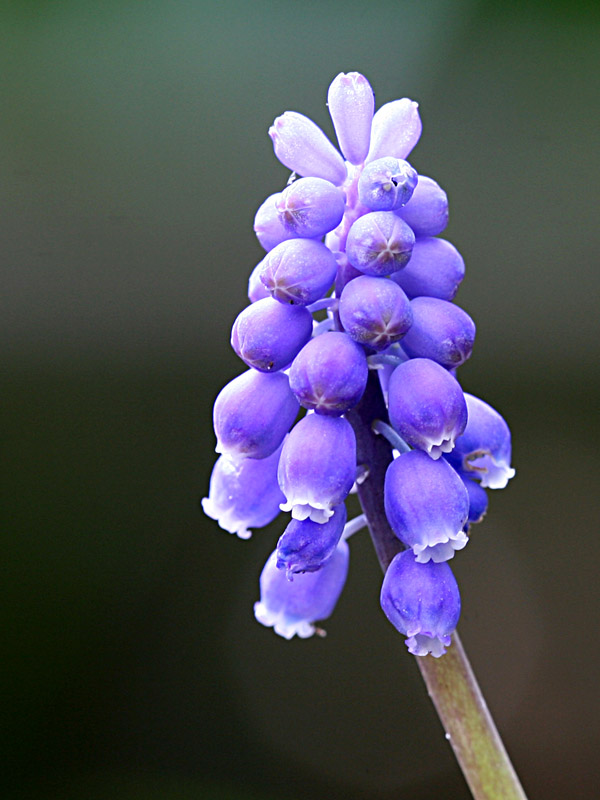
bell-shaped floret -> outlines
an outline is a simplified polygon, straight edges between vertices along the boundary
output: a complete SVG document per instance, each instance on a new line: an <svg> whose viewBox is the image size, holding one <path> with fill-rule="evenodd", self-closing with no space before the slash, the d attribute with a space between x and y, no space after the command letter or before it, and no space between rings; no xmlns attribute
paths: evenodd
<svg viewBox="0 0 600 800"><path fill-rule="evenodd" d="M419 563L446 561L454 556L454 551L464 548L468 540L463 531L468 516L469 500L466 488L458 475L444 459L434 460L421 450L413 450L402 455L390 464L386 473L384 491L384 500L387 519L394 532L403 543L412 549Z"/></svg>
<svg viewBox="0 0 600 800"><path fill-rule="evenodd" d="M389 415L391 424L400 435L410 446L424 451L434 459L452 450L456 439L464 431L467 421L467 407L461 387L453 376L444 368L430 359L416 358L400 364L394 371L390 380L388 392Z"/></svg>
<svg viewBox="0 0 600 800"><path fill-rule="evenodd" d="M285 499L281 492L277 480L277 470L280 453L279 449L265 459L244 459L236 463L223 456L218 459L211 474L209 496L202 499L202 507L205 514L218 522L219 526L230 533L235 533L241 538L246 539L251 536L251 528L266 526L279 514L281 502Z"/></svg>
<svg viewBox="0 0 600 800"><path fill-rule="evenodd" d="M482 521L487 511L488 505L488 500L487 493L481 485L472 480L461 475L469 496L469 506L468 523L464 530L468 530L468 525L478 523Z"/></svg>
<svg viewBox="0 0 600 800"><path fill-rule="evenodd" d="M333 514L327 522L323 524L316 523L309 519L301 520L292 519L278 542L277 549L277 567L285 572L290 580L295 573L312 572L321 569L334 553L342 535L347 518L346 505L342 504L333 509Z"/></svg>
<svg viewBox="0 0 600 800"><path fill-rule="evenodd" d="M446 653L445 648L451 644L451 635L455 630L460 614L461 604L458 586L451 569L447 563L419 563L411 551L405 551L395 556L385 573L381 593L381 606L388 619L398 631L407 637L406 644L412 654L418 656L432 655L437 658Z"/></svg>
<svg viewBox="0 0 600 800"><path fill-rule="evenodd" d="M391 277L405 292L410 299L420 296L427 296L449 301L454 298L464 277L465 271L464 259L451 243L443 239L425 237L415 241L410 260L403 270L394 273Z"/></svg>
<svg viewBox="0 0 600 800"><path fill-rule="evenodd" d="M393 212L379 211L368 213L358 218L353 224L349 232L346 245L346 254L351 265L364 274L378 276L386 276L404 267L410 259L415 240L414 234L408 225Z"/></svg>
<svg viewBox="0 0 600 800"><path fill-rule="evenodd" d="M343 326L348 335L357 342L377 350L383 350L393 343L398 341L406 334L412 323L412 312L408 298L397 284L385 278L362 275L347 283L342 292L339 302L339 315Z"/></svg>
<svg viewBox="0 0 600 800"><path fill-rule="evenodd" d="M335 229L341 221L344 213L345 205L345 196L341 190L330 182L321 178L308 177L299 179L291 183L279 196L275 204L279 218L283 226L296 237L309 238L318 238Z"/></svg>
<svg viewBox="0 0 600 800"><path fill-rule="evenodd" d="M454 451L447 456L449 462L466 477L479 481L483 488L500 489L505 487L510 479L515 475L515 470L510 466L511 458L511 436L509 427L501 415L486 402L465 392L468 412L468 421L464 433L457 439Z"/></svg>
<svg viewBox="0 0 600 800"><path fill-rule="evenodd" d="M398 209L409 201L417 185L418 174L409 163L403 160L390 157L375 160L366 165L360 176L358 183L358 196L361 203L373 211L389 211Z"/></svg>
<svg viewBox="0 0 600 800"><path fill-rule="evenodd" d="M364 350L345 333L339 332L328 332L314 338L306 344L294 360L289 372L290 388L302 406L324 415L339 416L358 403L364 393L368 376L368 366Z"/></svg>
<svg viewBox="0 0 600 800"><path fill-rule="evenodd" d="M371 132L371 126L374 110L374 93L367 79L359 73L352 72L347 74L341 73L333 80L328 91L328 106L340 148L344 156L350 163L357 165L362 164L368 154Z"/></svg>
<svg viewBox="0 0 600 800"><path fill-rule="evenodd" d="M403 98L388 103L379 108L373 118L370 147L366 161L370 162L376 159L390 156L405 160L420 138L422 126L418 110L418 103L407 98Z"/></svg>
<svg viewBox="0 0 600 800"><path fill-rule="evenodd" d="M346 167L340 154L331 143L323 132L312 120L297 112L288 111L276 118L268 132L273 142L275 154L281 163L301 176L322 178L338 186L345 181L347 174Z"/></svg>
<svg viewBox="0 0 600 800"><path fill-rule="evenodd" d="M341 541L333 555L320 570L294 576L293 580L288 580L286 573L276 567L277 553L273 552L264 567L260 579L260 601L254 604L254 612L256 620L265 626L274 628L275 633L289 640L296 634L300 639L312 636L316 630L314 623L326 619L332 614L346 581L349 559L349 549L346 541Z"/></svg>
<svg viewBox="0 0 600 800"><path fill-rule="evenodd" d="M312 334L312 315L303 307L292 305L285 305L269 297L257 301L242 311L235 320L232 330L231 345L239 357L249 366L263 372L275 372L289 365L299 351L310 338Z"/></svg>
<svg viewBox="0 0 600 800"><path fill-rule="evenodd" d="M295 236L294 232L284 226L280 218L275 204L282 193L276 193L269 196L262 204L259 208L255 216L254 223L254 230L261 246L267 251L269 251L278 244Z"/></svg>
<svg viewBox="0 0 600 800"><path fill-rule="evenodd" d="M299 405L290 389L288 378L284 373L265 374L251 369L234 378L224 387L216 398L213 411L214 428L218 441L216 451L236 460L243 458L264 459L276 450L293 424L299 409Z"/></svg>
<svg viewBox="0 0 600 800"><path fill-rule="evenodd" d="M282 511L291 511L292 517L301 520L309 518L318 523L325 523L333 514L333 508L343 502L351 489L356 475L356 442L353 428L344 418L319 415L310 413L296 424L285 441L279 463L278 480L287 502L281 505Z"/></svg>
<svg viewBox="0 0 600 800"><path fill-rule="evenodd" d="M294 239L282 243L271 250L262 262L263 266L260 275L262 283L274 298L284 304L308 305L323 297L333 284L337 270L337 263L331 251L321 242L310 239Z"/></svg>
<svg viewBox="0 0 600 800"><path fill-rule="evenodd" d="M251 274L248 281L248 297L251 303L252 303L270 296L270 294L263 284L260 278L260 274L264 266L264 259L256 265Z"/></svg>
<svg viewBox="0 0 600 800"><path fill-rule="evenodd" d="M404 207L398 209L397 213L404 219L413 230L416 237L436 236L446 228L448 221L448 203L447 196L443 189L431 178L419 175L417 185L410 199Z"/></svg>
<svg viewBox="0 0 600 800"><path fill-rule="evenodd" d="M413 323L402 343L402 347L411 358L421 357L431 359L449 369L458 367L470 357L474 342L476 329L473 321L467 313L455 304L437 298L420 296L410 301L413 313Z"/></svg>

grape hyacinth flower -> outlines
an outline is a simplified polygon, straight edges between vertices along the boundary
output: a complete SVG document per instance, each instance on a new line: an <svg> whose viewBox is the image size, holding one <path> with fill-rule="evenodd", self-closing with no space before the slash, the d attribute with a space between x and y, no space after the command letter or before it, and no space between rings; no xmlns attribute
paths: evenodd
<svg viewBox="0 0 600 800"><path fill-rule="evenodd" d="M360 401L366 386L368 375L367 359L363 348L342 332L328 332L310 340L295 358L289 371L290 387L299 403L305 408L314 410L318 414L340 416Z"/></svg>
<svg viewBox="0 0 600 800"><path fill-rule="evenodd" d="M472 355L476 327L469 314L453 302L465 272L464 260L452 243L438 237L448 222L448 196L432 178L418 174L408 159L423 130L417 103L405 97L375 108L373 90L363 74L340 73L329 86L328 106L340 149L306 116L290 110L277 117L269 131L276 157L290 171L257 210L253 225L264 256L249 274L248 305L233 323L231 347L249 369L229 383L218 396L214 408L214 426L220 453L202 509L225 529L247 539L250 529L272 523L280 509L287 517L279 529L279 542L260 575L260 599L254 606L255 618L284 638L306 638L319 631L318 623L331 615L345 583L349 559L348 537L366 525L385 575L380 596L381 608L416 659L471 787L481 783L481 764L498 763L504 776L497 797L524 798L490 718L455 630L460 612L460 593L447 561L467 545L470 525L481 521L487 509L487 488L503 488L512 476L510 431L504 419L485 402L462 391L459 367ZM347 522L346 502L353 486L364 513ZM473 759L472 743L485 742L485 753Z"/></svg>
<svg viewBox="0 0 600 800"><path fill-rule="evenodd" d="M388 211L398 209L406 204L410 200L417 185L418 176L416 172L406 161L394 158L382 158L367 164L361 174L358 181L358 196L361 203L372 211Z"/></svg>
<svg viewBox="0 0 600 800"><path fill-rule="evenodd" d="M337 273L337 263L331 251L321 242L311 239L301 239L297 238L283 242L272 249L262 261L259 277L267 292L275 299L281 302L305 306L313 303L323 297L333 284Z"/></svg>
<svg viewBox="0 0 600 800"><path fill-rule="evenodd" d="M418 181L411 196L406 203L397 208L397 212L411 228L417 237L432 237L438 235L446 228L448 221L448 204L447 195L433 179L425 176L418 176Z"/></svg>
<svg viewBox="0 0 600 800"><path fill-rule="evenodd" d="M312 332L312 317L305 308L293 305L285 305L269 297L257 301L242 311L235 320L231 336L231 345L238 356L249 366L263 372L276 372L288 366L306 342L310 339Z"/></svg>
<svg viewBox="0 0 600 800"><path fill-rule="evenodd" d="M402 347L410 358L420 357L432 359L448 369L460 366L471 356L475 335L475 324L469 315L456 305L447 301L432 297L419 296L412 300L413 323L403 340Z"/></svg>
<svg viewBox="0 0 600 800"><path fill-rule="evenodd" d="M277 470L281 447L272 454L264 459L249 458L236 463L223 456L217 460L211 477L209 496L202 499L202 508L205 514L218 522L221 528L243 539L251 538L250 528L263 527L271 522L279 514L280 504L285 500L277 481Z"/></svg>
<svg viewBox="0 0 600 800"><path fill-rule="evenodd" d="M381 592L382 609L392 624L407 637L406 642L409 652L419 656L430 654L437 658L445 653L459 618L461 602L457 583L447 562L422 564L409 550L395 556L385 574Z"/></svg>
<svg viewBox="0 0 600 800"><path fill-rule="evenodd" d="M409 262L403 269L392 274L391 279L401 287L410 299L420 296L432 297L448 301L453 300L464 277L465 267L463 258L453 245L446 240L432 237L417 238Z"/></svg>
<svg viewBox="0 0 600 800"><path fill-rule="evenodd" d="M328 181L321 178L308 177L298 179L290 184L278 197L275 202L275 207L280 221L284 227L296 237L313 238L320 237L336 228L343 218L345 203L345 198L341 190Z"/></svg>
<svg viewBox="0 0 600 800"><path fill-rule="evenodd" d="M468 518L469 498L466 488L458 475L444 459L435 460L421 450L411 450L393 461L388 467L385 480L384 497L386 516L394 532L407 547L411 547L418 562L425 563L430 560L440 562L453 558L455 551L464 548L469 540L463 530Z"/></svg>
<svg viewBox="0 0 600 800"><path fill-rule="evenodd" d="M273 627L277 634L289 640L296 634L299 638L311 637L316 631L315 622L327 619L333 611L346 581L349 561L349 549L346 542L342 540L333 555L319 570L293 576L293 580L289 580L285 572L277 566L277 552L272 553L265 565L260 577L260 601L255 604L254 613L257 621L268 627Z"/></svg>
<svg viewBox="0 0 600 800"><path fill-rule="evenodd" d="M350 229L347 239L346 254L351 265L364 274L371 275L385 276L403 268L409 261L415 241L414 234L407 224L391 211L374 211L359 217Z"/></svg>
<svg viewBox="0 0 600 800"><path fill-rule="evenodd" d="M294 573L314 572L320 569L334 553L343 533L347 518L346 506L342 504L333 509L333 513L327 522L320 524L309 519L301 520L292 519L277 543L277 567L285 570L289 580Z"/></svg>
<svg viewBox="0 0 600 800"><path fill-rule="evenodd" d="M412 325L412 310L407 295L393 282L384 278L362 275L350 281L344 287L339 300L339 317L344 330L354 341L377 350L385 349L402 338Z"/></svg>
<svg viewBox="0 0 600 800"><path fill-rule="evenodd" d="M333 508L344 502L352 487L356 474L356 443L354 431L346 418L309 414L297 423L285 441L279 462L278 480L287 502L281 505L282 511L290 511L293 518L301 520L309 518L318 523L324 523L334 514Z"/></svg>
<svg viewBox="0 0 600 800"><path fill-rule="evenodd" d="M279 447L297 416L299 405L290 389L288 377L282 373L267 374L250 369L235 378L221 390L214 404L213 420L217 443L216 451L234 460L245 458L261 459L269 456Z"/></svg>
<svg viewBox="0 0 600 800"><path fill-rule="evenodd" d="M450 463L464 476L479 481L483 488L503 489L516 472L510 465L511 459L511 435L507 424L500 414L488 404L473 395L465 393L468 412L468 421L463 435L457 438L455 452L447 456Z"/></svg>
<svg viewBox="0 0 600 800"><path fill-rule="evenodd" d="M398 365L391 376L388 389L388 405L390 422L402 438L412 447L423 450L435 460L445 453L449 453L454 447L456 438L462 434L467 422L467 405L460 385L450 373L434 361L423 358L415 358Z"/></svg>

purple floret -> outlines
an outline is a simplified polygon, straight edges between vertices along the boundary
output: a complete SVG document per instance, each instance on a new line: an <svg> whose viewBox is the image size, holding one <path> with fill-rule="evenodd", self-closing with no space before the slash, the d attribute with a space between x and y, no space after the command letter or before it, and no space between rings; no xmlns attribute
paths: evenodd
<svg viewBox="0 0 600 800"><path fill-rule="evenodd" d="M316 337L306 344L293 361L290 371L290 387L300 404L323 415L339 416L358 403L364 392L368 376L368 366L363 348L352 340L347 334L339 332L328 332Z"/></svg>
<svg viewBox="0 0 600 800"><path fill-rule="evenodd" d="M333 514L326 523L319 524L309 519L301 520L292 519L278 542L277 549L277 568L285 571L290 581L295 573L313 572L321 569L334 553L342 535L347 517L345 504L333 508Z"/></svg>
<svg viewBox="0 0 600 800"><path fill-rule="evenodd" d="M293 359L312 335L312 316L305 308L293 305L285 305L269 297L255 302L240 313L234 323L231 336L231 345L239 357L249 366L263 372L276 372L288 366Z"/></svg>
<svg viewBox="0 0 600 800"><path fill-rule="evenodd" d="M407 224L391 211L376 211L365 214L357 219L350 229L346 244L346 254L351 265L364 274L376 276L386 276L404 267L410 259L415 240L414 234Z"/></svg>
<svg viewBox="0 0 600 800"><path fill-rule="evenodd" d="M458 367L471 356L476 330L474 322L466 312L455 304L436 298L422 296L414 298L411 302L413 314L413 323L402 343L402 347L411 358L421 357L430 359L449 369Z"/></svg>
<svg viewBox="0 0 600 800"><path fill-rule="evenodd" d="M296 180L286 187L276 200L275 204L280 222L294 237L309 238L318 238L335 229L341 221L344 213L345 205L345 197L342 191L330 182L321 178L309 177Z"/></svg>
<svg viewBox="0 0 600 800"><path fill-rule="evenodd" d="M262 459L244 459L236 464L223 455L218 459L211 475L209 496L202 499L202 507L205 514L218 522L220 527L231 533L235 533L244 540L251 537L251 528L266 526L279 514L281 502L285 499L277 483L277 470L280 453L279 448L269 457Z"/></svg>
<svg viewBox="0 0 600 800"><path fill-rule="evenodd" d="M409 298L421 296L427 296L449 301L453 300L464 277L465 271L465 266L463 258L454 246L446 240L430 237L424 237L415 241L410 260L404 269L394 273L391 277L406 293Z"/></svg>
<svg viewBox="0 0 600 800"><path fill-rule="evenodd" d="M394 532L403 543L413 549L417 561L425 563L431 559L436 562L445 561L453 557L455 550L463 549L468 540L463 530L468 517L469 501L467 491L459 476L444 459L434 460L421 450L413 450L400 456L388 466L385 479L384 498L386 516Z"/></svg>
<svg viewBox="0 0 600 800"><path fill-rule="evenodd" d="M413 230L416 237L436 236L446 228L448 221L448 202L446 192L432 179L425 176L419 176L417 185L411 198L403 208L399 208L397 212L408 224Z"/></svg>
<svg viewBox="0 0 600 800"><path fill-rule="evenodd" d="M388 399L390 422L407 444L424 451L435 460L453 449L456 438L462 434L467 422L467 405L460 385L448 371L431 359L415 358L407 361L396 367L389 382Z"/></svg>
<svg viewBox="0 0 600 800"><path fill-rule="evenodd" d="M275 246L263 260L260 275L260 280L268 292L277 300L285 304L308 305L323 297L332 286L337 272L337 263L331 251L321 242L311 239L293 239Z"/></svg>
<svg viewBox="0 0 600 800"><path fill-rule="evenodd" d="M382 350L401 339L408 331L412 323L412 311L409 300L404 292L397 284L386 278L362 275L348 282L342 292L339 303L339 316L344 329L352 339L361 344L366 345L376 350Z"/></svg>
<svg viewBox="0 0 600 800"><path fill-rule="evenodd" d="M381 606L389 621L407 638L406 644L412 655L423 656L430 654L436 658L442 656L451 642L451 635L455 630L460 616L461 604L458 586L451 569L446 562L420 564L411 551L405 551L395 556L386 572L381 591Z"/></svg>
<svg viewBox="0 0 600 800"><path fill-rule="evenodd" d="M218 440L216 450L232 459L247 458L262 459L272 454L279 446L294 422L300 406L290 389L288 378L284 373L267 374L250 369L235 378L224 387L216 398L213 411L214 429Z"/></svg>
<svg viewBox="0 0 600 800"><path fill-rule="evenodd" d="M375 160L366 165L360 176L358 183L358 196L361 203L373 211L389 211L397 209L409 202L417 185L418 178L417 173L408 162L400 159L387 157Z"/></svg>

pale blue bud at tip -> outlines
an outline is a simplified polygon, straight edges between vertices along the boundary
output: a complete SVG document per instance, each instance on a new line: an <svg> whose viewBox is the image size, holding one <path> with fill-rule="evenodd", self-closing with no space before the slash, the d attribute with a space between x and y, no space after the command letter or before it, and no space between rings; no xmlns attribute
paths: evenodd
<svg viewBox="0 0 600 800"><path fill-rule="evenodd" d="M483 488L498 489L505 488L508 482L515 474L515 470L510 466L511 458L511 436L509 427L503 418L497 411L484 401L465 392L465 399L467 403L468 417L467 425L463 434L457 438L454 451L446 457L450 463L466 477L479 481Z"/></svg>
<svg viewBox="0 0 600 800"><path fill-rule="evenodd" d="M385 573L381 593L381 606L389 621L407 638L406 645L412 654L418 656L431 655L436 658L442 656L451 642L451 634L455 631L460 615L461 605L459 589L451 569L446 562L420 564L411 551L405 551L395 556Z"/></svg>
<svg viewBox="0 0 600 800"><path fill-rule="evenodd" d="M437 459L454 448L456 438L462 434L467 423L467 406L461 387L453 376L440 365L430 359L416 358L400 364L394 371L391 377L388 390L389 415L392 426L409 445L424 451L433 459Z"/></svg>
<svg viewBox="0 0 600 800"><path fill-rule="evenodd" d="M469 540L463 530L468 517L469 500L466 488L458 475L444 459L434 460L423 451L413 450L400 456L390 464L386 472L384 488L384 501L386 516L392 529L401 541L413 550L417 561L424 563L430 560L437 562L448 560L454 556L454 551L464 548Z"/></svg>
<svg viewBox="0 0 600 800"><path fill-rule="evenodd" d="M344 160L322 131L312 120L297 112L286 111L283 115L276 118L269 130L276 156L285 166L302 176L324 178L339 187L348 176Z"/></svg>
<svg viewBox="0 0 600 800"><path fill-rule="evenodd" d="M456 248L449 242L443 239L428 237L416 239L409 262L402 270L394 273L391 277L405 292L410 299L420 296L427 296L449 301L453 300L464 277L465 271L464 260Z"/></svg>
<svg viewBox="0 0 600 800"><path fill-rule="evenodd" d="M351 425L343 417L331 417L310 413L296 424L285 441L279 463L278 480L287 502L281 505L281 510L291 512L293 518L301 520L309 518L318 523L325 523L333 514L333 508L343 502L353 486L356 473L356 439Z"/></svg>
<svg viewBox="0 0 600 800"><path fill-rule="evenodd" d="M373 118L370 147L366 161L370 162L376 159L391 156L405 160L420 138L422 126L418 110L418 103L407 98L403 98L388 103L379 108Z"/></svg>
<svg viewBox="0 0 600 800"><path fill-rule="evenodd" d="M410 201L416 186L418 178L417 173L408 162L395 158L388 157L375 160L366 165L360 176L358 183L358 196L361 203L372 211L387 211L396 210Z"/></svg>
<svg viewBox="0 0 600 800"><path fill-rule="evenodd" d="M316 523L309 519L301 521L292 519L278 542L277 549L277 568L285 571L290 581L296 573L313 572L322 568L335 551L345 527L347 516L345 505L341 504L333 509L333 514L327 522L323 524Z"/></svg>
<svg viewBox="0 0 600 800"><path fill-rule="evenodd" d="M224 387L216 398L213 411L213 420L217 441L216 451L234 460L241 458L263 459L270 455L278 448L294 421L299 410L299 405L290 389L288 377L282 373L267 374L251 369L234 378Z"/></svg>
<svg viewBox="0 0 600 800"><path fill-rule="evenodd" d="M281 502L285 499L277 483L277 470L280 453L280 448L269 457L262 459L244 459L237 464L223 456L219 457L214 467L210 481L209 496L202 499L202 509L207 516L217 521L221 528L243 539L248 539L251 535L251 528L262 527L268 524L279 514Z"/></svg>
<svg viewBox="0 0 600 800"><path fill-rule="evenodd" d="M375 99L373 91L367 79L359 73L351 72L347 74L341 73L332 81L328 91L328 106L340 148L345 158L354 165L362 164L366 158L369 148Z"/></svg>
<svg viewBox="0 0 600 800"><path fill-rule="evenodd" d="M277 552L272 553L260 576L260 601L254 605L255 620L268 627L273 627L275 633L289 640L295 635L301 638L311 637L316 631L315 622L327 619L332 613L343 589L347 576L349 560L349 549L346 541L341 541L333 554L318 571L295 575L293 581L288 580L284 571L277 568Z"/></svg>

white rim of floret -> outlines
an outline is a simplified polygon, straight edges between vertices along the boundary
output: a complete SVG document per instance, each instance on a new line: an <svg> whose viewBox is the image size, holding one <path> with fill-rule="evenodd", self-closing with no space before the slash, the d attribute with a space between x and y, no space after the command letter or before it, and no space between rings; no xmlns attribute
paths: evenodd
<svg viewBox="0 0 600 800"><path fill-rule="evenodd" d="M301 521L307 519L320 524L327 522L334 512L329 504L321 503L303 498L295 498L292 500L288 500L288 502L280 504L280 509L285 512L291 512L292 518Z"/></svg>
<svg viewBox="0 0 600 800"><path fill-rule="evenodd" d="M431 559L435 564L449 560L454 557L455 551L463 549L469 541L468 537L462 529L447 538L434 544L416 544L412 547L416 562L421 563L428 563Z"/></svg>
<svg viewBox="0 0 600 800"><path fill-rule="evenodd" d="M252 457L248 453L239 448L231 447L227 447L219 440L217 440L217 444L214 451L237 466L248 457Z"/></svg>
<svg viewBox="0 0 600 800"><path fill-rule="evenodd" d="M246 540L252 537L252 531L248 529L247 525L248 521L240 519L234 510L230 509L220 509L217 505L210 497L206 497L201 500L202 509L207 516L218 522L219 526L224 530L232 534L236 534L240 538Z"/></svg>
<svg viewBox="0 0 600 800"><path fill-rule="evenodd" d="M295 634L300 638L308 638L314 635L316 630L314 625L307 620L287 617L284 612L273 612L261 601L255 603L254 608L254 614L257 621L267 627L273 627L275 633L289 641Z"/></svg>
<svg viewBox="0 0 600 800"><path fill-rule="evenodd" d="M433 460L438 460L442 455L452 452L455 446L455 435L454 431L444 431L438 436L423 436L422 441L424 445L424 449Z"/></svg>
<svg viewBox="0 0 600 800"><path fill-rule="evenodd" d="M423 633L417 633L406 639L405 643L410 653L416 656L421 656L432 655L433 657L438 658L446 653L446 649L451 643L451 635L433 636Z"/></svg>
<svg viewBox="0 0 600 800"><path fill-rule="evenodd" d="M496 489L501 489L505 488L509 480L513 478L516 473L515 469L510 467L506 461L502 460L496 460L490 452L485 450L481 450L472 453L464 457L463 464L467 472L472 474L473 478L479 479L480 483L483 488Z"/></svg>

